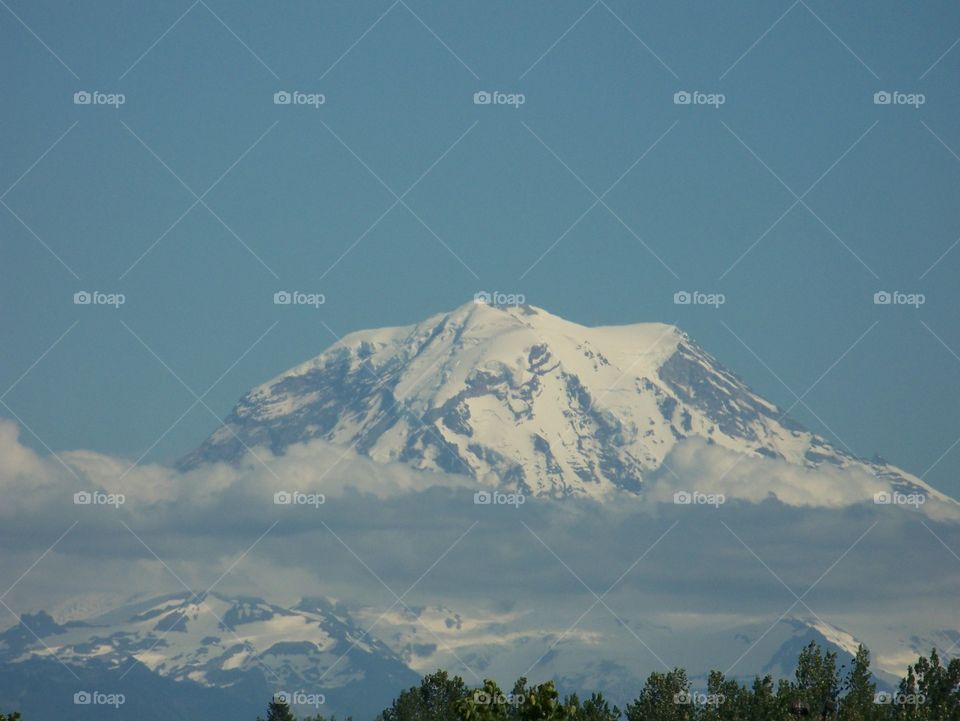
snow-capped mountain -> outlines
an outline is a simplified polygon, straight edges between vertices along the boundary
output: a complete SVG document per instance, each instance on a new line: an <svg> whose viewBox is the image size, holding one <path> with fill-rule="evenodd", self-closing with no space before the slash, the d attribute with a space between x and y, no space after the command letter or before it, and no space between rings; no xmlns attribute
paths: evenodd
<svg viewBox="0 0 960 721"><path fill-rule="evenodd" d="M133 705L147 695L142 687L174 683L180 695L208 693L222 709L234 690L246 709L263 707L273 693L289 693L294 706L307 713L363 709L372 716L386 705L396 690L415 684L418 678L393 651L355 624L344 608L323 599L306 600L289 610L252 598L231 598L214 593L197 597L184 593L134 602L88 620L58 624L44 612L22 618L22 623L0 635L0 661L4 678L12 678L21 670L47 666L59 672L81 674L95 670L99 690L124 694ZM74 692L89 690L77 678ZM28 712L36 698L18 706ZM0 683L0 697L11 692Z"/></svg>
<svg viewBox="0 0 960 721"><path fill-rule="evenodd" d="M379 636L414 669L424 674L438 667L451 670L472 681L472 673L510 681L522 675L538 678L554 678L563 689L579 693L601 688L607 697L622 705L636 698L648 674L666 666L684 666L695 685L704 684L712 667L730 668L730 676L748 684L758 675L770 674L775 678L792 678L800 651L812 641L837 655L838 665L849 664L861 642L849 633L814 617L785 616L771 626L772 618L749 623L671 628L648 617L623 620L632 629L628 632L602 615L597 623L583 622L572 629L565 622L553 628L531 614L516 611L494 613L458 612L441 605L393 612L382 617L374 610L356 612L359 619L378 621ZM875 666L874 675L882 688L893 688L899 677Z"/></svg>
<svg viewBox="0 0 960 721"><path fill-rule="evenodd" d="M97 617L60 624L44 612L24 616L19 624L0 634L0 705L12 705L38 718L97 718L102 709L77 706L73 695L97 692L112 698L122 695L122 714L135 719L193 718L204 708L203 718L222 719L245 717L276 693L286 693L300 714L352 713L357 718L372 718L402 689L418 684L419 675L440 668L462 675L469 684L488 677L511 681L523 674L537 679L553 678L565 692L587 693L600 689L611 700L624 705L638 694L648 673L661 667L653 648L689 670L694 686L706 684L708 658L728 664L742 656L744 664L730 675L749 682L755 673L791 676L800 649L812 640L847 664L859 642L844 631L817 621L788 617L768 629L767 621L735 626L676 630L646 621L625 619L633 631L628 635L606 623L572 630L563 625L550 629L526 612L460 613L439 605L387 613L361 607L352 613L325 600L307 600L288 610L255 598L180 594L132 602ZM877 679L885 688L896 680L880 671ZM362 631L375 625L383 643Z"/></svg>
<svg viewBox="0 0 960 721"><path fill-rule="evenodd" d="M265 446L281 454L289 445L317 438L355 449L377 461L400 461L419 469L465 474L487 484L517 488L534 495L603 497L615 489L637 491L662 468L664 460L679 441L693 436L739 453L779 459L801 467L856 467L889 482L894 490L940 495L917 478L882 461L858 459L789 419L781 410L758 395L675 326L654 323L592 328L572 323L531 305L500 307L472 301L448 313L436 315L416 325L352 333L316 357L253 389L241 399L218 431L180 463L185 469L207 462L238 460L250 447Z"/></svg>

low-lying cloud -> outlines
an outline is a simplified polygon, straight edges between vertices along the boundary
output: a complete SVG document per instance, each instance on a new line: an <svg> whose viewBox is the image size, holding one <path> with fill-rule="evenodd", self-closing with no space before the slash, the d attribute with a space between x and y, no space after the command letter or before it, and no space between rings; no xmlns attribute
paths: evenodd
<svg viewBox="0 0 960 721"><path fill-rule="evenodd" d="M504 638L524 637L524 618L551 635L570 626L598 597L638 633L666 638L681 618L703 626L774 622L800 595L792 613L817 613L857 634L886 639L888 656L900 652L896 639L948 627L960 585L960 563L947 549L960 549L960 525L928 503L918 508L874 505L873 496L889 486L866 473L837 468L797 469L775 460L748 458L696 441L680 444L667 460L670 469L651 482L643 496L625 494L611 501L527 499L521 504L477 502L478 483L462 476L420 472L400 464L378 464L347 450L318 441L291 447L282 457L257 448L237 466L214 464L183 472L159 465L130 466L129 461L86 450L43 456L19 443L16 424L0 420L0 494L1 592L14 585L6 601L18 613L45 608L89 609L122 596L210 588L291 604L300 597L323 595L343 600L365 619L438 605L473 618L504 617ZM597 604L573 638L623 634L603 605ZM103 502L122 493L122 503L74 503L74 493L97 493ZM677 493L698 493L723 503L675 503Z"/></svg>

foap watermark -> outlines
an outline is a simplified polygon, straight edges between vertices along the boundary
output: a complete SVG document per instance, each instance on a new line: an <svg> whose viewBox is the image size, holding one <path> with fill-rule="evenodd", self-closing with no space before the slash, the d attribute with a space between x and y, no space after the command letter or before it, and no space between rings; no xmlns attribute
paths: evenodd
<svg viewBox="0 0 960 721"><path fill-rule="evenodd" d="M273 501L275 505L288 505L311 506L317 508L325 503L325 495L321 493L308 493L297 491L279 491L274 494Z"/></svg>
<svg viewBox="0 0 960 721"><path fill-rule="evenodd" d="M724 694L709 694L695 691L693 692L679 692L674 695L674 703L678 705L691 705L701 707L718 707L722 705L726 699Z"/></svg>
<svg viewBox="0 0 960 721"><path fill-rule="evenodd" d="M126 296L122 293L110 293L98 291L78 291L73 294L73 303L76 305L103 305L118 308L126 302Z"/></svg>
<svg viewBox="0 0 960 721"><path fill-rule="evenodd" d="M479 91L474 93L473 98L474 105L502 105L511 106L517 109L527 101L523 93L507 93L499 91Z"/></svg>
<svg viewBox="0 0 960 721"><path fill-rule="evenodd" d="M517 508L525 503L526 499L524 494L520 493L506 493L498 491L488 491L484 490L475 492L473 498L474 505L508 505Z"/></svg>
<svg viewBox="0 0 960 721"><path fill-rule="evenodd" d="M285 704L289 707L294 706L300 707L305 706L310 706L318 708L325 703L325 695L322 693L311 692L300 690L294 691L279 691L274 694L273 698L275 702Z"/></svg>
<svg viewBox="0 0 960 721"><path fill-rule="evenodd" d="M878 291L874 293L873 302L876 305L905 305L917 308L926 303L926 298L924 294L920 293L909 293L898 291Z"/></svg>
<svg viewBox="0 0 960 721"><path fill-rule="evenodd" d="M308 106L317 109L326 102L325 94L319 93L307 93L299 91L286 91L282 90L274 93L272 102L276 105Z"/></svg>
<svg viewBox="0 0 960 721"><path fill-rule="evenodd" d="M108 693L97 691L90 691L82 690L73 693L73 703L76 705L87 705L110 706L118 708L125 703L126 699L125 695L121 693Z"/></svg>
<svg viewBox="0 0 960 721"><path fill-rule="evenodd" d="M520 293L509 293L498 291L489 292L487 291L479 291L474 294L474 302L478 304L483 304L498 307L513 307L523 305L527 302L524 294Z"/></svg>
<svg viewBox="0 0 960 721"><path fill-rule="evenodd" d="M125 503L125 495L121 493L108 493L100 491L95 491L91 492L85 491L81 491L73 494L73 504L79 505L113 506L111 507L118 508Z"/></svg>
<svg viewBox="0 0 960 721"><path fill-rule="evenodd" d="M686 291L682 290L674 293L673 298L674 305L687 305L710 306L717 308L726 303L726 296L722 293L710 293L699 291Z"/></svg>
<svg viewBox="0 0 960 721"><path fill-rule="evenodd" d="M926 695L919 693L905 693L899 692L895 693L884 691L875 693L874 703L878 705L920 706L926 704Z"/></svg>
<svg viewBox="0 0 960 721"><path fill-rule="evenodd" d="M275 305L284 305L311 306L318 309L320 305L325 304L326 300L324 293L310 293L298 291L276 291L273 296L273 301Z"/></svg>
<svg viewBox="0 0 960 721"><path fill-rule="evenodd" d="M83 90L73 93L73 103L76 105L100 105L112 107L117 109L126 102L125 94L119 93L107 93L99 91L90 91Z"/></svg>
<svg viewBox="0 0 960 721"><path fill-rule="evenodd" d="M874 93L873 99L874 105L902 105L911 106L918 110L926 101L926 96L922 93L907 93L899 91L878 91Z"/></svg>
<svg viewBox="0 0 960 721"><path fill-rule="evenodd" d="M911 493L907 494L897 491L882 491L874 494L874 503L878 505L890 505L911 506L918 508L926 503L926 496L921 493Z"/></svg>
<svg viewBox="0 0 960 721"><path fill-rule="evenodd" d="M676 505L708 505L717 508L725 503L726 499L725 495L720 493L704 493L697 491L678 491L673 494L673 503Z"/></svg>
<svg viewBox="0 0 960 721"><path fill-rule="evenodd" d="M726 102L726 96L722 93L708 93L697 90L691 91L682 90L674 93L673 98L674 105L697 105L710 106L717 109Z"/></svg>
<svg viewBox="0 0 960 721"><path fill-rule="evenodd" d="M484 706L491 706L496 705L503 706L507 705L517 707L522 706L526 698L524 694L505 693L492 693L485 690L475 690L473 696L473 700L474 704Z"/></svg>

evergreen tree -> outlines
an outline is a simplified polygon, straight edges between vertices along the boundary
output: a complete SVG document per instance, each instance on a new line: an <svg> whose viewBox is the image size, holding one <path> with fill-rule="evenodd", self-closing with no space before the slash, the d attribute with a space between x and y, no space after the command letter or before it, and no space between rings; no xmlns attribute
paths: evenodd
<svg viewBox="0 0 960 721"><path fill-rule="evenodd" d="M268 705L266 721L296 721L296 717L292 713L288 705L285 701L273 698ZM258 721L263 721L258 717Z"/></svg>
<svg viewBox="0 0 960 721"><path fill-rule="evenodd" d="M571 710L561 702L553 681L549 681L536 687L524 688L525 679L521 679L514 687L523 689L523 697L521 702L515 694L513 698L513 706L520 712L516 715L519 721L570 721Z"/></svg>
<svg viewBox="0 0 960 721"><path fill-rule="evenodd" d="M839 717L843 721L877 721L882 718L881 711L876 701L877 688L870 671L870 657L869 652L864 646L860 645L854 658L850 669L843 683L843 697Z"/></svg>
<svg viewBox="0 0 960 721"><path fill-rule="evenodd" d="M750 689L745 691L742 703L743 713L742 718L746 721L781 721L787 717L785 705L779 697L771 675L767 675L762 678L756 677Z"/></svg>
<svg viewBox="0 0 960 721"><path fill-rule="evenodd" d="M566 699L565 704L570 710L571 721L620 721L622 714L621 710L616 706L611 707L602 694L595 692L585 701L581 704L576 694Z"/></svg>
<svg viewBox="0 0 960 721"><path fill-rule="evenodd" d="M926 721L929 717L919 704L904 702L918 698L919 691L916 677L913 666L908 666L906 677L901 680L897 693L891 702L886 705L886 710L889 717L898 721Z"/></svg>
<svg viewBox="0 0 960 721"><path fill-rule="evenodd" d="M737 681L726 679L723 673L716 671L711 671L708 677L707 691L705 698L697 699L702 702L698 711L698 721L741 721L747 717L749 690L740 685Z"/></svg>
<svg viewBox="0 0 960 721"><path fill-rule="evenodd" d="M446 671L439 670L424 677L419 687L415 687L402 691L392 704L379 715L377 721L452 721L458 718L456 707L458 703L467 698L470 693L460 676L450 677Z"/></svg>
<svg viewBox="0 0 960 721"><path fill-rule="evenodd" d="M649 676L638 698L626 707L626 721L694 721L694 709L690 695L690 683L684 670L678 668L666 673L654 672Z"/></svg>
<svg viewBox="0 0 960 721"><path fill-rule="evenodd" d="M816 642L811 642L801 651L795 675L796 681L792 688L791 710L795 709L801 712L806 708L806 714L815 718L824 717L825 713L830 713L825 718L833 718L832 710L836 708L839 691L839 674L836 667L836 654L832 652L823 653Z"/></svg>
<svg viewBox="0 0 960 721"><path fill-rule="evenodd" d="M940 721L960 721L960 661L952 660L948 666L943 666L936 649L932 649L929 660L921 656L913 668L916 678L917 695L907 695L896 700L902 705L915 705L920 713L918 718Z"/></svg>

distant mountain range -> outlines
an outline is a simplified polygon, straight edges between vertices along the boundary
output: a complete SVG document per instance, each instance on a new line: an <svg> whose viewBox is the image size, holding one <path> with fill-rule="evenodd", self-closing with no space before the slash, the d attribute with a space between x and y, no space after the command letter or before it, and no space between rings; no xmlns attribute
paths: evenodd
<svg viewBox="0 0 960 721"><path fill-rule="evenodd" d="M94 618L58 624L45 612L23 617L23 622L0 635L0 706L21 709L29 719L64 718L104 718L100 703L74 704L74 694L123 695L122 717L144 720L180 718L170 706L176 699L185 713L182 718L198 718L192 704L207 708L204 719L252 718L275 693L288 693L300 715L349 711L360 719L371 718L386 706L397 690L416 684L419 678L397 655L354 623L345 609L322 599L305 600L293 609L284 609L254 598L229 598L215 593L198 597L181 594L133 602Z"/></svg>
<svg viewBox="0 0 960 721"><path fill-rule="evenodd" d="M196 597L180 594L132 602L95 618L58 623L44 612L23 617L23 622L0 635L0 707L21 709L29 719L104 718L104 706L121 699L121 717L149 721L202 718L218 721L252 717L276 693L286 693L298 714L351 714L360 721L374 718L400 690L417 684L421 674L443 667L474 681L459 666L461 661L491 677L511 680L509 670L523 668L534 648L539 656L559 634L490 619L470 619L438 606L389 616L381 624L383 642L364 632L343 607L322 599L307 600L288 610L254 598L231 598L218 594ZM837 653L840 664L850 661L858 642L845 631L789 617L766 635L762 624L717 630L708 638L701 634L682 636L670 632L671 658L686 659L694 684L706 684L705 659L751 650L751 669L759 658L765 659L755 673L791 676L800 649L812 640ZM553 677L564 692L600 690L621 705L638 695L644 679L636 671L637 645L628 640L618 646L605 637L600 654L596 644L575 635L545 652L534 673L539 677ZM663 643L665 630L642 629L655 646ZM882 687L890 687L896 680L882 673L877 677ZM752 680L754 670L741 676Z"/></svg>
<svg viewBox="0 0 960 721"><path fill-rule="evenodd" d="M645 679L637 670L638 664L659 664L629 632L601 635L588 630L573 631L530 628L530 621L517 614L473 618L439 606L394 613L379 624L384 642L397 651L412 668L423 674L439 667L465 674L462 663L498 679L507 679L514 670L532 667L531 676L556 679L560 687L570 692L600 689L622 704L635 698ZM708 674L724 660L727 666L742 656L746 660L730 671L729 676L748 683L757 675L771 674L775 678L792 676L800 650L812 641L837 654L838 665L850 662L860 642L847 632L815 619L787 616L771 629L769 621L685 632L641 622L630 623L653 651L668 649L671 662L685 667L695 685L705 687ZM876 680L882 688L893 688L899 679L875 668Z"/></svg>

